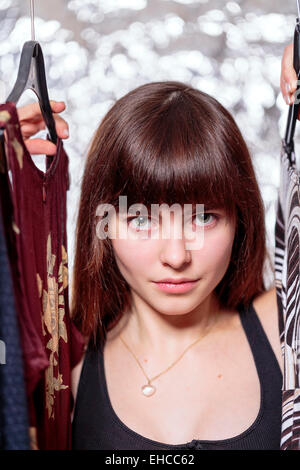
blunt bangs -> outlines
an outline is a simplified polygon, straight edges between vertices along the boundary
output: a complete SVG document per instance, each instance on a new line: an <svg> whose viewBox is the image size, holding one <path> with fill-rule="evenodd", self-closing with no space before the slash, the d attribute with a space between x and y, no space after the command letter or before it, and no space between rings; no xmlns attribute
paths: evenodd
<svg viewBox="0 0 300 470"><path fill-rule="evenodd" d="M123 134L130 137L123 139L123 145L119 152L117 169L113 188L114 198L114 204L118 205L118 195L127 196L127 206L137 203L142 203L148 208L153 204L204 204L204 210L219 209L224 209L228 216L233 216L237 205L235 186L239 183L238 172L234 162L239 156L235 154L236 150L230 144L234 136L228 135L228 127L225 133L225 125L215 111L209 101L205 102L206 95L202 93L202 102L197 106L195 99L186 92L176 92L161 106L163 110L153 116L153 109L148 121L134 109L135 122L130 121L130 127L135 126L135 134L130 133L125 124L122 129ZM216 118L219 122L218 134L214 131Z"/></svg>

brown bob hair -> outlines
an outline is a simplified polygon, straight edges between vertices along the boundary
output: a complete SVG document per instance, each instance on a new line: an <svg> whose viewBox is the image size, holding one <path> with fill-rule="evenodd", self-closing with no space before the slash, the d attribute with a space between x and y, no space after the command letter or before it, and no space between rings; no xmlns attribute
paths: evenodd
<svg viewBox="0 0 300 470"><path fill-rule="evenodd" d="M87 339L92 339L96 347L106 336L106 332L116 324L125 310L131 306L130 287L118 269L109 237L101 241L96 234L96 210L99 203L111 203L117 208L120 195L127 196L127 204L142 203L149 208L152 203L182 204L191 203L205 204L205 208L224 208L229 217L236 219L236 231L230 263L224 277L214 290L223 308L234 309L241 305L248 305L255 295L266 290L263 278L264 263L269 255L266 248L264 206L247 146L231 114L213 97L188 85L175 81L165 81L145 84L131 91L115 103L102 120L93 138L87 158L82 183L80 204L76 234L76 246L73 278L71 310L73 321Z"/></svg>

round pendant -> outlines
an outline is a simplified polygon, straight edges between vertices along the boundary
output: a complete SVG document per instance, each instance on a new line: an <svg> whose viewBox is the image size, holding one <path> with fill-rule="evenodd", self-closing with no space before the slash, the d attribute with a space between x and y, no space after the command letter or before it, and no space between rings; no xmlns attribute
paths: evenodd
<svg viewBox="0 0 300 470"><path fill-rule="evenodd" d="M147 384L143 386L142 389L141 388L143 394L147 397L151 396L155 393L156 389L153 385Z"/></svg>

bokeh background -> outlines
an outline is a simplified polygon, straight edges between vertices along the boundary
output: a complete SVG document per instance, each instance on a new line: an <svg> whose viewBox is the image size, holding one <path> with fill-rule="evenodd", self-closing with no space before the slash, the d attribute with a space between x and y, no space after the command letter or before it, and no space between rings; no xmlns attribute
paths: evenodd
<svg viewBox="0 0 300 470"><path fill-rule="evenodd" d="M72 279L75 227L84 163L90 140L104 115L117 99L136 87L150 81L167 80L180 80L213 95L233 114L248 144L265 205L268 247L274 261L274 242L275 212L279 182L281 138L284 134L288 109L281 95L279 85L281 59L284 47L292 41L297 11L296 0L238 0L234 1L204 0L35 0L35 39L40 42L44 54L50 99L65 100L67 108L63 115L70 125L70 137L64 144L70 158L71 187L68 196L68 242L70 275ZM5 101L15 82L23 43L31 39L30 0L0 0L0 102ZM20 105L36 100L29 90L21 97ZM266 267L265 278L269 285L273 282L273 274ZM33 161L43 169L44 156L36 156Z"/></svg>

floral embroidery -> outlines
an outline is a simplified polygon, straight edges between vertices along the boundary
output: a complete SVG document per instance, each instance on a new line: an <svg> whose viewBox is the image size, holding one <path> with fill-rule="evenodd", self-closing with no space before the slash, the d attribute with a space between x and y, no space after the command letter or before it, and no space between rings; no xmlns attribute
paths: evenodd
<svg viewBox="0 0 300 470"><path fill-rule="evenodd" d="M21 170L23 167L23 149L21 145L17 140L15 137L12 142L12 145L15 151L16 155L20 168Z"/></svg>
<svg viewBox="0 0 300 470"><path fill-rule="evenodd" d="M65 314L65 304L63 292L68 284L67 253L62 244L62 259L58 271L58 279L53 275L56 262L56 256L52 253L51 244L51 234L49 234L47 241L47 290L42 288L43 283L41 277L37 273L37 282L39 294L42 299L43 317L43 322L42 326L44 335L49 334L50 338L46 346L50 350L49 365L46 371L46 403L49 418L54 418L54 413L53 408L55 396L55 392L69 387L63 383L63 376L59 372L58 366L59 350L59 341L61 337L66 343L68 342L66 326L64 318Z"/></svg>
<svg viewBox="0 0 300 470"><path fill-rule="evenodd" d="M8 122L11 118L11 114L6 110L2 110L4 111L0 111L0 121L4 122Z"/></svg>

